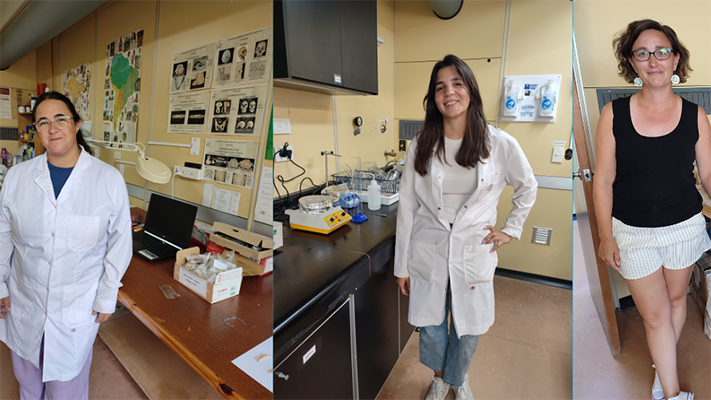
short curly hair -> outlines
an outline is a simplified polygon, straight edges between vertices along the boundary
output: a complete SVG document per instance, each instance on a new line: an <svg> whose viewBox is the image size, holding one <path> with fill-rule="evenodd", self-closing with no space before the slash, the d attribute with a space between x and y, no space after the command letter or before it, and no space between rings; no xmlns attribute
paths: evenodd
<svg viewBox="0 0 711 400"><path fill-rule="evenodd" d="M673 52L680 55L679 61L675 73L680 77L680 83L686 82L692 69L689 62L690 54L688 50L678 38L676 32L670 27L653 20L646 19L635 21L629 24L625 30L618 33L613 40L613 45L615 56L618 62L618 74L625 79L626 82L631 83L635 80L636 74L629 61L632 51L632 46L642 32L650 29L662 32L667 38L671 44Z"/></svg>

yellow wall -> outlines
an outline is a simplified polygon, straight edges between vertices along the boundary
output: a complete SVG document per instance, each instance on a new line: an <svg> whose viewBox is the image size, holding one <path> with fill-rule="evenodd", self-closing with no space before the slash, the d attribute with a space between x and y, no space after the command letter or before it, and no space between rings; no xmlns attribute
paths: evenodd
<svg viewBox="0 0 711 400"><path fill-rule="evenodd" d="M570 1L512 1L507 45L504 50L506 2L500 1L465 1L459 15L447 21L438 19L424 1L395 2L395 21L396 60L395 69L395 119L424 119L422 101L434 62L451 53L463 58L472 69L479 83L486 119L495 125L497 104L499 97L499 79L504 67L506 75L562 75L556 123L503 123L499 126L518 140L527 156L536 175L566 178L571 175L571 162L551 163L553 141L569 142L572 124L571 21L572 9ZM499 251L499 267L567 280L572 280L571 260L572 254L572 191L540 188L537 202L527 220L521 240ZM551 247L531 243L533 225L553 229ZM509 188L504 192L499 208L498 227L502 226L511 207L510 197L513 191ZM505 49L506 53L505 65L503 59Z"/></svg>
<svg viewBox="0 0 711 400"><path fill-rule="evenodd" d="M29 104L30 96L24 95L22 103L17 104L15 92L16 89L23 89L27 93L36 94L36 72L35 67L36 53L33 51L13 64L6 70L0 72L0 86L11 88L11 101L12 119L0 119L0 127L7 127L18 128L17 107L21 105ZM19 144L19 140L0 140L0 148L5 148L13 155L17 154ZM23 126L20 130L26 130Z"/></svg>
<svg viewBox="0 0 711 400"><path fill-rule="evenodd" d="M71 27L56 38L37 49L36 75L33 68L33 81L44 82L57 91L63 87L62 75L66 70L91 62L91 111L92 131L95 139L103 141L102 124L104 95L103 86L106 64L105 48L108 43L131 32L142 29L144 33L142 53L141 84L137 130L137 141L145 144L149 141L189 144L194 136L200 138L200 155L190 155L189 148L161 146L147 146L146 154L164 163L170 168L187 162L202 163L205 138L211 138L258 141L260 144L255 167L256 172L252 190L211 182L215 187L242 193L238 216L249 220L250 226L263 158L268 126L268 105L262 135L253 137L241 136L223 136L199 134L167 134L169 93L169 77L173 54L233 36L272 25L272 3L264 1L240 1L236 2L214 1L142 1L138 2L112 1ZM204 181L196 181L176 177L174 184L175 197L201 204ZM138 175L134 166L125 165L125 179L127 183L170 195L171 183L161 185L148 182ZM100 149L100 159L115 166L114 153L119 153L121 160L132 162L137 158L137 153ZM143 206L143 202L132 198L132 205ZM132 16L129 18L116 18L117 15Z"/></svg>
<svg viewBox="0 0 711 400"><path fill-rule="evenodd" d="M319 154L323 151L334 151L341 156L337 163L353 165L353 156L359 156L362 162L376 162L380 167L393 158L385 157L384 152L397 149L394 116L394 90L393 86L394 64L393 1L378 1L377 8L378 20L377 35L386 42L378 48L378 80L379 88L377 96L340 95L330 95L275 87L274 91L274 118L291 118L292 133L287 135L274 135L274 146L283 146L286 141L294 148L294 161L308 171L305 175L285 185L289 192L298 191L299 185L304 177L308 176L318 185L326 181L324 157ZM282 175L286 181L302 171L289 162L277 162L274 168L275 176ZM364 119L360 135L354 135L352 119L359 115ZM336 161L329 155L329 176L336 172ZM381 134L380 127L381 123L375 120L388 118L387 132ZM281 195L286 193L277 181L277 188ZM337 128L338 146L337 150L334 132ZM307 180L302 187L307 188L312 185ZM334 111L337 123L334 128ZM273 195L278 196L276 190Z"/></svg>
<svg viewBox="0 0 711 400"><path fill-rule="evenodd" d="M678 4L684 7L673 6L667 1L645 1L642 9L639 1L576 0L574 7L574 29L588 116L593 139L599 117L596 88L634 88L634 84L629 84L617 75L617 63L613 53L612 40L617 33L625 29L631 21L648 18L656 20L673 28L680 39L689 50L691 55L690 62L694 70L686 83L678 86L685 87L711 86L711 52L709 52L709 39L711 35L711 25L707 24L711 17L711 2L703 0L699 1L688 0ZM619 297L628 296L630 292L621 276L615 272L615 280Z"/></svg>

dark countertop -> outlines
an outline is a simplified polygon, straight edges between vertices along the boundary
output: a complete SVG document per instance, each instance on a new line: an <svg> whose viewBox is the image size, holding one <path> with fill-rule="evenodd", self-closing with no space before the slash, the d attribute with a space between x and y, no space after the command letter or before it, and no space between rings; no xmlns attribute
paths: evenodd
<svg viewBox="0 0 711 400"><path fill-rule="evenodd" d="M278 331L331 289L353 274L365 272L361 284L368 279L368 271L392 257L396 227L398 203L388 206L382 206L380 210L370 212L365 203L363 213L370 219L362 224L349 223L328 235L324 235L291 229L285 222L283 231L284 235L282 247L274 251L274 331ZM387 215L382 217L373 213Z"/></svg>

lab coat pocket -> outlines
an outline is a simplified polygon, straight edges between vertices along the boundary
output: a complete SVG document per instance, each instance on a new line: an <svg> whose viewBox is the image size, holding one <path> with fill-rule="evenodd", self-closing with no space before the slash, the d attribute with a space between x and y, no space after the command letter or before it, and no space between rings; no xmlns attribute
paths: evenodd
<svg viewBox="0 0 711 400"><path fill-rule="evenodd" d="M430 281L434 267L435 258L437 254L437 244L412 241L409 248L408 263L408 271L411 277L412 277L426 281Z"/></svg>
<svg viewBox="0 0 711 400"><path fill-rule="evenodd" d="M67 240L68 247L75 251L85 251L90 249L96 245L98 238L100 221L99 217L70 215L69 218Z"/></svg>
<svg viewBox="0 0 711 400"><path fill-rule="evenodd" d="M464 247L463 254L464 273L467 284L474 285L482 283L491 282L493 278L498 259L496 252L489 252L494 244L479 244L475 245L469 245Z"/></svg>

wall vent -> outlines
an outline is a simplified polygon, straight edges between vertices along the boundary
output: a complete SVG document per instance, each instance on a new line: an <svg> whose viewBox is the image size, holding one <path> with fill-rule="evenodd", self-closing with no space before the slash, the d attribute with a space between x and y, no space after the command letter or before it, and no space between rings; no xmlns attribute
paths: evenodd
<svg viewBox="0 0 711 400"><path fill-rule="evenodd" d="M673 88L674 93L687 100L698 105L704 109L707 115L711 115L711 87L687 88L680 88ZM605 105L613 100L620 98L628 97L635 93L640 92L641 89L636 88L634 89L596 89L600 113Z"/></svg>
<svg viewBox="0 0 711 400"><path fill-rule="evenodd" d="M552 233L552 229L548 228L536 227L534 226L533 232L532 243L546 245L550 246L550 242Z"/></svg>
<svg viewBox="0 0 711 400"><path fill-rule="evenodd" d="M409 120L399 120L399 140L410 140L414 139L417 133L422 130L425 121Z"/></svg>
<svg viewBox="0 0 711 400"><path fill-rule="evenodd" d="M0 127L0 140L17 140L19 137L19 129L15 127L16 128L10 127Z"/></svg>

